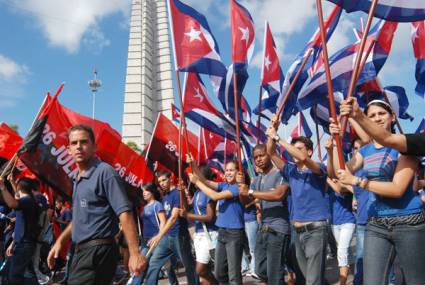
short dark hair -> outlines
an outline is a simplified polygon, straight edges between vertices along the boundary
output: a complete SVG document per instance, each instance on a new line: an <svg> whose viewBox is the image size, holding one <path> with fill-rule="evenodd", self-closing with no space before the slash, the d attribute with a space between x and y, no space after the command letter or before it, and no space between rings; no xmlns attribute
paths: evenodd
<svg viewBox="0 0 425 285"><path fill-rule="evenodd" d="M265 144L258 144L254 146L253 151L253 152L257 150L266 151L267 151L267 148Z"/></svg>
<svg viewBox="0 0 425 285"><path fill-rule="evenodd" d="M22 193L30 194L32 190L36 190L38 185L38 181L35 181L37 180L26 177L22 177L17 181L17 185L20 191L24 192Z"/></svg>
<svg viewBox="0 0 425 285"><path fill-rule="evenodd" d="M303 136L300 136L296 137L291 140L291 144L293 145L298 142L300 142L304 144L307 150L313 150L313 143L311 139L307 137Z"/></svg>
<svg viewBox="0 0 425 285"><path fill-rule="evenodd" d="M199 169L203 176L208 180L214 180L216 177L215 173L213 172L209 166L205 164L201 164L199 167Z"/></svg>
<svg viewBox="0 0 425 285"><path fill-rule="evenodd" d="M92 143L95 144L95 137L94 132L92 128L86 125L82 124L72 125L68 130L68 140L70 134L75 131L83 131L87 132Z"/></svg>
<svg viewBox="0 0 425 285"><path fill-rule="evenodd" d="M171 178L171 172L169 170L165 169L161 170L158 171L156 177L157 175L157 179L158 178L162 176L166 176L167 178Z"/></svg>

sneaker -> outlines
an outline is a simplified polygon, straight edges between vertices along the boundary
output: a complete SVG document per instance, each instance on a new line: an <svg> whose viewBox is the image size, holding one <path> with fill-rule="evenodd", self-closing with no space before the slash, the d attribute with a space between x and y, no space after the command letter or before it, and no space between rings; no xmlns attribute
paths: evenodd
<svg viewBox="0 0 425 285"><path fill-rule="evenodd" d="M48 276L44 275L42 276L38 276L38 282L40 285L44 285L49 283L50 279Z"/></svg>
<svg viewBox="0 0 425 285"><path fill-rule="evenodd" d="M255 279L260 280L262 279L254 272L250 272L250 276Z"/></svg>

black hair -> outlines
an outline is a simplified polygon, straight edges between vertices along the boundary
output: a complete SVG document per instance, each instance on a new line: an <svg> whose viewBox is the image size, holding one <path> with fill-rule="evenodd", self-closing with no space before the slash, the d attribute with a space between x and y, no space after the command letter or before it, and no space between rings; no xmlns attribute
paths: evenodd
<svg viewBox="0 0 425 285"><path fill-rule="evenodd" d="M26 177L21 177L17 182L17 186L20 191L26 194L32 194L32 190L36 190L38 185L38 181L37 180Z"/></svg>
<svg viewBox="0 0 425 285"><path fill-rule="evenodd" d="M165 169L161 170L159 170L156 175L157 179L158 178L162 176L166 176L167 178L171 178L171 172L169 170Z"/></svg>
<svg viewBox="0 0 425 285"><path fill-rule="evenodd" d="M364 110L364 114L367 115L368 111L370 106L376 106L380 107L392 115L396 115L395 114L390 105L383 101L378 100L370 102ZM395 122L391 122L391 133L395 133Z"/></svg>
<svg viewBox="0 0 425 285"><path fill-rule="evenodd" d="M267 151L267 148L265 144L258 144L254 146L253 151L253 152L257 150L266 151Z"/></svg>
<svg viewBox="0 0 425 285"><path fill-rule="evenodd" d="M92 128L86 125L82 124L76 124L78 125L74 125L68 129L68 138L71 133L75 131L83 131L87 132L92 143L95 144L95 137L94 132Z"/></svg>
<svg viewBox="0 0 425 285"><path fill-rule="evenodd" d="M149 183L143 186L143 190L146 191L150 192L153 196L155 200L159 201L161 198L160 191L158 189L156 184L152 183Z"/></svg>
<svg viewBox="0 0 425 285"><path fill-rule="evenodd" d="M201 164L199 167L199 169L202 174L207 180L211 180L215 179L216 175L215 174L208 165L205 164Z"/></svg>
<svg viewBox="0 0 425 285"><path fill-rule="evenodd" d="M299 136L297 137L296 137L291 140L291 144L293 145L298 142L302 142L305 146L307 150L312 150L313 152L313 143L311 139L307 137L303 136Z"/></svg>

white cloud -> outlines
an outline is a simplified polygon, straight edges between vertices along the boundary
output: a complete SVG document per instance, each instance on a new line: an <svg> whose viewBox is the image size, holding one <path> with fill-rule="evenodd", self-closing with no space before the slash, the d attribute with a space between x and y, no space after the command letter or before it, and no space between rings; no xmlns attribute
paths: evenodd
<svg viewBox="0 0 425 285"><path fill-rule="evenodd" d="M14 106L20 98L24 97L25 94L23 88L27 81L27 79L30 74L29 68L26 65L20 64L5 56L0 54L0 108L5 108Z"/></svg>
<svg viewBox="0 0 425 285"><path fill-rule="evenodd" d="M75 0L71 1L67 0L13 0L15 6L19 11L36 19L36 23L44 35L52 46L64 48L71 53L77 52L80 46L82 40L98 49L106 46L109 40L105 36L99 28L98 23L105 17L118 12L128 15L130 10L130 0L110 0L106 1L98 0Z"/></svg>

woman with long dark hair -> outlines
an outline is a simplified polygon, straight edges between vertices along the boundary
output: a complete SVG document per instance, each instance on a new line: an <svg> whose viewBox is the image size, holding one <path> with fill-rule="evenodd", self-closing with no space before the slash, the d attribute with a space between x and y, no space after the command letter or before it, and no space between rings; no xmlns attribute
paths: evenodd
<svg viewBox="0 0 425 285"><path fill-rule="evenodd" d="M412 181L418 167L418 160L414 157L403 155L396 150L382 145L375 141L362 147L346 165L346 170L339 169L337 172L339 181L344 184L358 186L373 193L373 198L368 211L369 219L366 227L364 251L364 285L375 285L386 284L388 274L396 254L408 285L423 284L425 277L425 245L423 241L425 234L425 218L421 202L417 195L413 192ZM364 110L367 117L382 128L388 131L393 130L395 117L390 105L382 100L372 100ZM359 170L363 170L363 178L351 175ZM333 127L330 132L334 134L339 133L339 128Z"/></svg>

